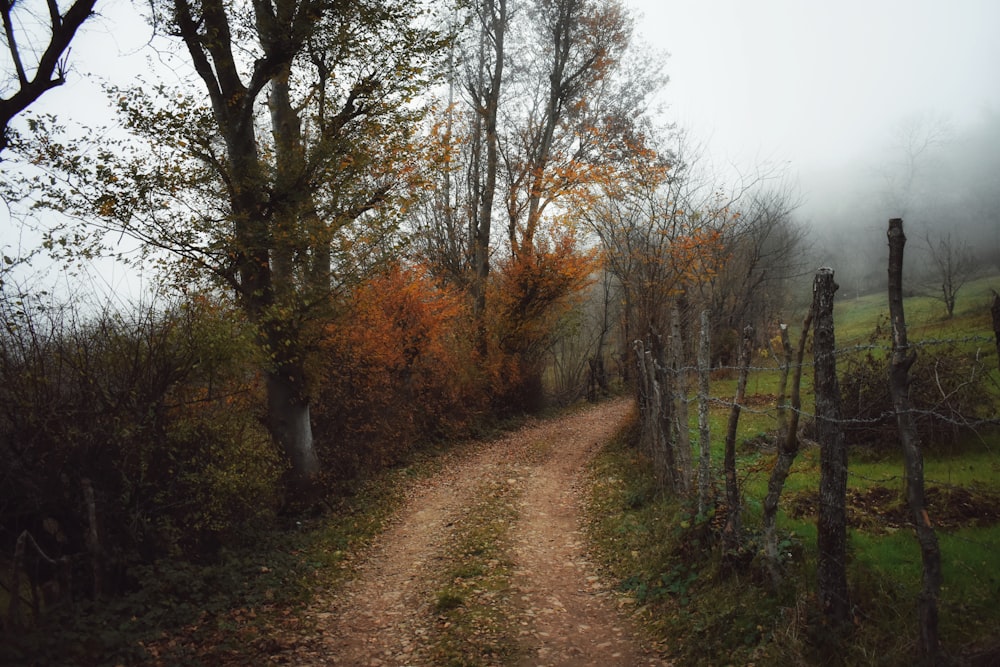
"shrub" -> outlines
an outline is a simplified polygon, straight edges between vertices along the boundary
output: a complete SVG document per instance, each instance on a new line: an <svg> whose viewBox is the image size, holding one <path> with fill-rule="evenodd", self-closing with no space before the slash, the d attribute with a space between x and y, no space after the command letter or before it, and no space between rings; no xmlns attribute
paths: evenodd
<svg viewBox="0 0 1000 667"><path fill-rule="evenodd" d="M490 387L495 409L510 412L523 411L534 412L543 407L544 399L542 376L545 364L544 358L558 334L562 318L583 296L583 290L590 283L596 264L596 254L580 250L576 237L569 233L545 241L521 256L499 263L494 272L487 298L488 307L487 322L493 340L486 365L492 375Z"/></svg>
<svg viewBox="0 0 1000 667"><path fill-rule="evenodd" d="M453 437L466 433L483 407L480 398L483 394L468 333L468 316L461 297L435 284L420 268L406 268L396 265L354 290L340 318L325 329L316 364L314 417L318 449L326 470L339 479L350 479L398 460L420 441Z"/></svg>
<svg viewBox="0 0 1000 667"><path fill-rule="evenodd" d="M996 417L995 390L989 386L991 381L983 363L977 356L964 351L955 343L936 343L919 347L917 360L910 370L910 397L915 411L921 440L931 449L943 450L955 446L964 433L971 432L977 422ZM871 336L865 350L850 355L844 360L840 385L846 436L849 444L865 447L876 453L898 452L899 442L895 414L889 390L890 341L886 322L881 322Z"/></svg>
<svg viewBox="0 0 1000 667"><path fill-rule="evenodd" d="M280 468L277 455L251 406L257 404L256 378L245 371L253 349L250 331L233 311L204 297L166 308L138 307L129 313L107 311L88 317L70 308L2 300L3 328L0 332L0 456L9 463L0 474L0 548L10 554L19 535L28 530L50 558L67 558L75 564L76 591L93 590L94 579L84 557L93 509L103 564L102 589L111 593L126 587L130 565L180 553L192 558L208 553L251 523L274 514ZM41 570L32 573L36 584L51 574ZM85 487L93 490L93 506L86 500Z"/></svg>

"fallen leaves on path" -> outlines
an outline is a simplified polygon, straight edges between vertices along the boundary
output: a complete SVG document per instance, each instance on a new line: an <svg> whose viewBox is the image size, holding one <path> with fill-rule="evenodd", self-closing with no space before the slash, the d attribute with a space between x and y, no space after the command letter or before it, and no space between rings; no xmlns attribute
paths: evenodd
<svg viewBox="0 0 1000 667"><path fill-rule="evenodd" d="M270 655L271 664L388 666L452 664L483 665L660 665L664 661L643 648L632 632L629 619L622 615L614 594L587 557L581 522L581 473L587 461L621 424L630 404L618 399L550 420L533 422L496 440L480 442L452 456L440 471L414 485L406 504L356 566L355 576L337 590L318 592L304 617L303 634Z"/></svg>

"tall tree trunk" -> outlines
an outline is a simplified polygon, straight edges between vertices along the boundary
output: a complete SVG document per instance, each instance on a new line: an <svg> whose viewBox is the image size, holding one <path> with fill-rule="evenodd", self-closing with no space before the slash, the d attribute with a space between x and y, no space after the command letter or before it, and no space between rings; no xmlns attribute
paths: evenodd
<svg viewBox="0 0 1000 667"><path fill-rule="evenodd" d="M804 354L813 315L811 310L804 319L801 336L794 361L791 357L791 347L788 341L787 326L783 325L782 334L783 348L786 354L786 366L794 365L789 410L790 414L783 427L779 427L777 443L778 447L778 456L768 482L768 490L763 505L763 525L765 556L773 588L777 588L780 582L780 560L778 550L776 530L776 516L780 497L791 466L799 450L799 442L797 432L801 406L801 382ZM783 412L786 406L782 405Z"/></svg>
<svg viewBox="0 0 1000 667"><path fill-rule="evenodd" d="M739 372L735 397L730 412L725 442L724 461L724 474L726 485L727 519L724 531L724 537L728 548L735 549L739 547L742 537L740 500L736 466L735 448L738 424L745 395L753 340L753 328L749 325L744 328L739 354Z"/></svg>
<svg viewBox="0 0 1000 667"><path fill-rule="evenodd" d="M845 625L849 615L849 603L846 573L846 516L847 452L840 422L841 412L839 386L836 370L836 357L833 312L834 295L838 287L834 281L834 270L821 267L814 278L813 311L815 322L814 353L814 380L816 411L816 432L821 451L821 467L818 527L818 578L819 598L823 614L834 627Z"/></svg>
<svg viewBox="0 0 1000 667"><path fill-rule="evenodd" d="M324 247L330 254L325 225L319 220L308 184L299 113L292 104L289 89L291 66L287 64L271 78L268 102L275 145L275 172L272 185L279 201L272 212L271 257L273 292L278 311L295 312L302 307L300 301L321 300L329 294L329 266L321 267L313 256L313 267L308 267L302 254L308 247ZM273 368L267 372L266 383L270 431L290 461L295 484L304 486L320 471L311 429L310 400L305 380L304 356L299 328L287 322L270 321L280 316L275 312L265 312L264 317L265 348L272 354ZM306 278L326 283L305 285ZM309 290L312 294L302 295L301 290Z"/></svg>
<svg viewBox="0 0 1000 667"><path fill-rule="evenodd" d="M901 219L889 220L888 236L889 246L888 293L893 342L893 347L889 377L890 387L904 458L906 496L921 552L923 568L923 585L919 600L920 631L922 653L928 664L935 664L939 649L937 602L942 581L940 553L937 537L927 512L924 493L923 458L916 424L909 396L909 371L916 359L916 352L909 348L904 314L902 281L903 253L906 240Z"/></svg>
<svg viewBox="0 0 1000 667"><path fill-rule="evenodd" d="M473 281L472 285L473 313L476 324L477 347L481 355L485 355L487 346L485 318L486 302L486 286L490 268L490 245L493 211L499 166L498 137L498 114L505 54L505 38L507 23L507 11L506 0L487 0L483 9L484 20L489 24L483 26L483 47L487 41L492 41L493 66L488 85L479 101L477 131L481 128L485 135L485 175L479 195L471 237L472 241Z"/></svg>
<svg viewBox="0 0 1000 667"><path fill-rule="evenodd" d="M320 466L314 447L310 416L310 402L303 392L301 373L301 369L292 365L287 365L280 370L270 371L266 374L266 384L268 405L269 425L272 435L284 451L292 469L295 485L303 489L319 472Z"/></svg>
<svg viewBox="0 0 1000 667"><path fill-rule="evenodd" d="M234 53L234 42L225 3L220 0L204 0L200 3L173 0L174 15L195 69L207 87L219 133L225 143L234 244L236 280L242 307L258 329L261 345L273 356L265 373L271 434L288 456L295 480L304 481L314 476L319 467L313 447L301 354L301 342L293 337L298 329L281 320L275 312L278 296L292 287L291 239L281 237L292 233L290 219L297 211L282 211L283 219L276 222L269 197L271 186L297 182L295 139L298 135L297 116L290 117L281 107L281 93L287 89L290 64L315 16L311 13L297 12L293 2L282 0L275 14L256 15L262 47L273 57L257 59L247 84L243 83ZM255 129L255 105L258 95L271 82L277 105L276 144L285 157L273 185L261 160ZM279 202L287 192L276 192L274 199ZM277 236L281 248L274 248Z"/></svg>

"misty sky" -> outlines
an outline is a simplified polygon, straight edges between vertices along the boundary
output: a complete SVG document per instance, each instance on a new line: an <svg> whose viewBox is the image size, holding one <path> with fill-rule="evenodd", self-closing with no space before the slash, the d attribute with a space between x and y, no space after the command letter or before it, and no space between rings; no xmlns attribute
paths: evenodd
<svg viewBox="0 0 1000 667"><path fill-rule="evenodd" d="M788 164L790 178L799 183L806 209L819 172L857 161L871 163L905 119L918 115L943 120L959 129L990 109L1000 110L1000 2L992 0L841 0L832 3L808 0L627 0L627 4L645 16L637 24L647 43L670 53L666 68L671 80L666 92L669 117L707 144L715 165L734 163L747 170L757 163Z"/></svg>
<svg viewBox="0 0 1000 667"><path fill-rule="evenodd" d="M902 119L917 113L946 118L959 127L989 108L1000 110L1000 0L623 0L641 16L637 24L642 38L658 51L670 53L665 65L670 81L665 92L669 118L708 144L714 161L745 166L759 162L790 163L793 170L833 165L865 156L885 144ZM148 28L137 21L126 28L115 21L99 21L87 28L73 51L74 70L80 73L114 63L116 79L146 70ZM52 91L47 107L58 108L81 93L86 84L74 85L73 76L63 90ZM127 0L107 0L98 6L117 20L130 12Z"/></svg>
<svg viewBox="0 0 1000 667"><path fill-rule="evenodd" d="M789 180L798 188L803 219L818 220L822 215L821 201L851 193L830 191L831 172L853 171L855 165L873 166L904 120L918 114L947 119L956 130L1000 106L1000 0L622 0L640 15L637 25L641 38L656 50L669 53L664 66L671 80L663 94L668 118L706 145L715 168L722 172L732 163L746 174L762 163L786 168ZM127 83L138 73L160 68L148 64L152 54L144 47L151 31L136 15L128 0L106 0L97 6L105 16L87 25L73 46L68 83L44 96L38 108L87 124L113 123L95 80L86 73Z"/></svg>

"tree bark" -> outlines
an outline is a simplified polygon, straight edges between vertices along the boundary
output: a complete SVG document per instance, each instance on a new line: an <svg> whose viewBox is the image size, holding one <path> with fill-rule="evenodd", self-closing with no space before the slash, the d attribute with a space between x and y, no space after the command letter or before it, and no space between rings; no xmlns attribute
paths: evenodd
<svg viewBox="0 0 1000 667"><path fill-rule="evenodd" d="M507 23L507 11L506 0L487 0L483 9L484 15L483 37L484 48L488 38L492 38L493 64L489 79L489 86L481 95L477 93L477 132L480 126L485 134L485 175L477 206L473 205L474 218L471 228L473 275L472 289L473 303L473 314L476 324L477 347L481 356L485 356L487 349L487 336L485 320L486 300L486 287L490 269L490 244L493 212L499 167L499 155L498 114L505 56L505 38Z"/></svg>
<svg viewBox="0 0 1000 667"><path fill-rule="evenodd" d="M785 413L787 407L790 414L782 427L780 425L777 441L778 455L768 483L768 491L763 504L763 525L765 556L773 588L777 588L781 579L776 530L776 516L781 493L791 467L799 450L799 442L797 433L801 406L801 379L805 349L813 316L810 310L803 322L802 332L794 361L791 356L791 349L786 326L782 330L782 341L786 356L786 372L789 365L794 365L789 406L783 405L783 398L778 400L782 403L780 410ZM782 395L785 391L783 382Z"/></svg>
<svg viewBox="0 0 1000 667"><path fill-rule="evenodd" d="M815 324L814 351L814 380L816 411L816 432L821 451L820 491L818 525L818 578L819 598L823 614L834 627L841 627L848 621L850 609L846 573L846 492L848 467L846 446L840 423L841 417L839 385L836 370L836 357L833 312L834 295L838 287L834 281L834 270L821 267L814 278L813 309Z"/></svg>
<svg viewBox="0 0 1000 667"><path fill-rule="evenodd" d="M735 448L738 424L745 393L752 350L753 328L749 325L744 328L742 341L739 352L739 372L735 397L730 412L725 442L724 461L724 474L726 485L727 519L724 531L725 540L729 548L734 549L739 547L742 537L740 500L736 467L736 457Z"/></svg>
<svg viewBox="0 0 1000 667"><path fill-rule="evenodd" d="M698 355L699 377L699 478L698 510L699 516L705 516L710 509L711 476L710 465L711 457L710 442L709 412L711 356L710 338L711 334L709 315L709 311L705 310L701 312L701 325L699 351Z"/></svg>
<svg viewBox="0 0 1000 667"><path fill-rule="evenodd" d="M926 508L924 493L923 460L917 427L909 396L909 371L916 359L916 352L909 348L904 314L902 281L903 253L906 240L901 219L889 220L888 236L889 246L888 293L893 342L893 347L889 375L890 390L896 415L904 459L906 496L921 552L923 571L923 584L919 599L920 632L922 653L928 664L934 664L939 653L938 620L937 602L942 581L939 544Z"/></svg>
<svg viewBox="0 0 1000 667"><path fill-rule="evenodd" d="M671 352L674 390L673 413L676 433L675 444L675 460L679 485L678 492L686 496L690 496L692 488L693 468L687 397L688 391L686 370L683 361L683 340L679 309L675 306L672 310L671 334Z"/></svg>
<svg viewBox="0 0 1000 667"><path fill-rule="evenodd" d="M272 435L282 448L292 468L295 484L303 487L318 474L320 467L314 447L310 416L310 403L304 393L301 381L296 381L296 374L287 368L283 371L270 372L266 375L269 424Z"/></svg>

